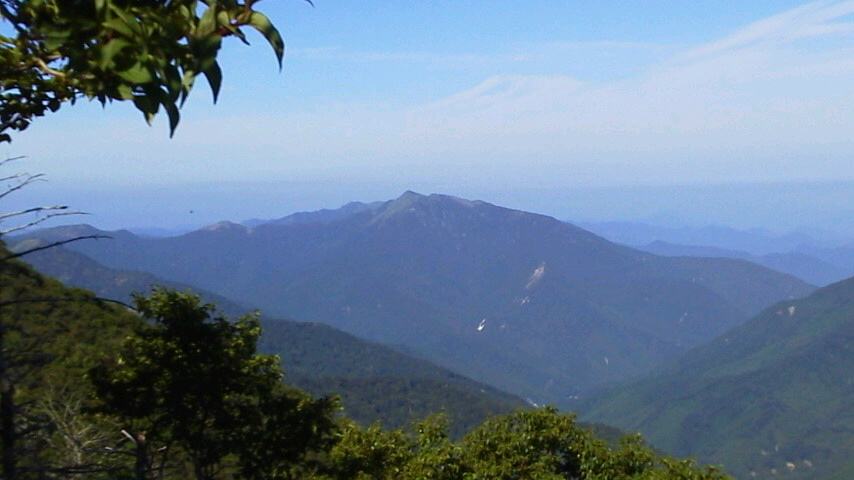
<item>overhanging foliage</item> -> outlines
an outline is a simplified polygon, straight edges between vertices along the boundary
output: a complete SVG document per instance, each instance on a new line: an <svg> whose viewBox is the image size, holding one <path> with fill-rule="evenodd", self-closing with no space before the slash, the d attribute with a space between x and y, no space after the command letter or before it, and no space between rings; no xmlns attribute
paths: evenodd
<svg viewBox="0 0 854 480"><path fill-rule="evenodd" d="M198 75L205 75L216 102L223 75L216 58L223 39L232 35L246 43L243 27L250 27L261 33L271 46L281 67L284 48L282 37L266 15L253 9L258 0L0 0L0 15L13 28L12 36L0 35L0 142L11 142L11 131L23 131L37 117L58 110L64 102L73 102L81 97L98 100L103 104L113 101L132 101L149 123L162 107L168 116L171 135L179 123L179 109L189 94Z"/></svg>

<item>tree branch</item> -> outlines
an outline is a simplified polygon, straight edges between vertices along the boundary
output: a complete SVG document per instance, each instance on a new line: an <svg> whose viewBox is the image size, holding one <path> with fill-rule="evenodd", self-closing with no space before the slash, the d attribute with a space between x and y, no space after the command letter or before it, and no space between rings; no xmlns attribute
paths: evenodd
<svg viewBox="0 0 854 480"><path fill-rule="evenodd" d="M25 224L5 230L0 230L0 237L11 233L29 228L40 224L52 218L61 216L74 215L85 215L88 213L84 212L72 211L74 212L70 212L52 213Z"/></svg>
<svg viewBox="0 0 854 480"><path fill-rule="evenodd" d="M116 304L136 312L134 307L121 301L100 297L80 296L82 297L39 297L10 300L0 302L0 308L6 307L11 305L27 303L34 303L67 302L86 301L111 303Z"/></svg>
<svg viewBox="0 0 854 480"><path fill-rule="evenodd" d="M45 73L49 74L61 79L66 79L66 73L54 69L48 66L44 60L40 58L35 58L34 60L36 64L39 68L41 70Z"/></svg>
<svg viewBox="0 0 854 480"><path fill-rule="evenodd" d="M62 245L76 241L85 239L89 239L112 238L112 237L105 235L88 235L86 236L81 236L54 242L14 253L0 259L1 262L21 257L28 254Z"/></svg>
<svg viewBox="0 0 854 480"><path fill-rule="evenodd" d="M4 166L5 164L25 158L27 158L24 156L18 156L14 157L9 157L2 160L0 160L0 167Z"/></svg>
<svg viewBox="0 0 854 480"><path fill-rule="evenodd" d="M51 211L64 210L68 208L67 206L59 205L54 206L50 206L34 207L23 210L8 213L4 214L0 214L0 221L17 216L18 216L45 211Z"/></svg>
<svg viewBox="0 0 854 480"><path fill-rule="evenodd" d="M43 174L32 175L24 173L15 175L2 180L7 180L16 179L22 177L27 177L23 180L19 181L18 184L11 187L8 187L6 191L0 193L0 199L16 191L21 189L26 186L37 181L44 181Z"/></svg>

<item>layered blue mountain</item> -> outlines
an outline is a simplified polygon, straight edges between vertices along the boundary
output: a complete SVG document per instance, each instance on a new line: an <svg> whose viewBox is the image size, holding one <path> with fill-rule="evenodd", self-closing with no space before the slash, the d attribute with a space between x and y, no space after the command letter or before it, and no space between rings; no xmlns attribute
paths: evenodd
<svg viewBox="0 0 854 480"><path fill-rule="evenodd" d="M721 226L687 227L673 228L634 222L615 222L584 222L579 224L583 227L615 242L627 245L644 245L659 241L675 244L713 247L726 250L744 252L754 255L763 255L772 253L791 252L807 245L815 246L831 244L840 240L840 236L831 232L814 229L806 231L797 231L781 235L757 228L742 230Z"/></svg>
<svg viewBox="0 0 854 480"><path fill-rule="evenodd" d="M837 261L825 261L811 255L795 251L786 253L773 253L761 255L753 255L746 252L710 247L674 244L661 241L656 241L638 248L644 251L664 256L684 256L734 258L743 259L775 270L793 275L815 285L824 286L840 281L851 276L854 272L854 268L844 266Z"/></svg>
<svg viewBox="0 0 854 480"><path fill-rule="evenodd" d="M699 228L668 228L628 222L583 223L582 226L614 242L634 247L657 255L735 258L742 259L782 272L792 274L811 284L826 286L854 275L854 244L843 242L844 237L825 231L796 232L783 235L776 235L761 229L753 229L745 231L730 228L710 226Z"/></svg>
<svg viewBox="0 0 854 480"><path fill-rule="evenodd" d="M271 314L332 325L358 336L391 345L538 403L548 401L571 405L571 399L589 389L639 376L671 357L713 339L778 300L803 297L815 289L799 279L739 259L662 257L612 243L580 228L549 217L443 195L424 196L409 191L395 201L359 205L347 212L312 214L250 227L224 222L177 237L149 239L122 232L109 233L114 239L74 242L68 246L112 268L149 272L170 280L198 286ZM60 239L89 232L86 227L62 227L40 232L45 239Z"/></svg>

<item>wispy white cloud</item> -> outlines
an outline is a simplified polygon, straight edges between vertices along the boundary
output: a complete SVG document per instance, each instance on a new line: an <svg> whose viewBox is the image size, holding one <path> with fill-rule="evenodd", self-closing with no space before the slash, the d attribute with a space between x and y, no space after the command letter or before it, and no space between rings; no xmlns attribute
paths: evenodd
<svg viewBox="0 0 854 480"><path fill-rule="evenodd" d="M672 51L675 46L643 42L619 41L561 41L518 44L496 52L487 54L434 52L426 51L359 51L338 47L297 48L289 50L290 57L324 62L337 61L361 64L366 63L415 63L426 64L431 66L450 65L469 69L489 65L557 61L564 57L593 52L609 52L620 51L633 52L642 51L660 53Z"/></svg>
<svg viewBox="0 0 854 480"><path fill-rule="evenodd" d="M582 82L570 75L496 75L471 88L409 112L405 139L441 153L460 152L471 155L501 152L519 155L532 151L548 161L609 154L647 158L652 169L660 157L683 157L688 164L692 158L707 165L710 157L734 156L769 159L812 149L827 154L827 145L837 145L836 153L850 158L854 125L854 30L848 20L854 13L854 1L812 3L751 24L719 40L681 52L648 66L643 72L617 81ZM854 170L843 174L854 177Z"/></svg>
<svg viewBox="0 0 854 480"><path fill-rule="evenodd" d="M422 66L458 69L466 74L442 76L443 90L465 78L471 83L452 94L416 105L399 97L379 105L376 100L333 95L320 106L313 104L300 110L271 100L269 110L249 112L239 104L238 92L229 92L215 109L186 113L175 139L164 145L165 125L143 130L136 112L128 123L117 122L106 132L63 116L32 131L25 132L12 148L31 146L19 153L50 155L52 142L64 130L63 155L92 160L108 176L142 177L151 157L158 159L158 175L191 178L233 175L270 178L280 174L354 175L366 172L382 175L499 176L510 178L528 169L537 181L557 179L561 172L614 175L615 182L662 177L678 170L683 177L789 178L808 174L816 178L854 177L854 0L814 2L759 21L703 45L688 46L622 42L556 42L515 46L492 54L413 52L354 52L339 48L293 49L289 55L305 59L332 60L414 70ZM615 74L587 75L588 69L605 67L610 62L635 62ZM323 73L339 72L346 85L347 72L336 66ZM438 78L413 76L409 82L431 82ZM432 90L418 83L419 99ZM239 173L227 167L239 163ZM117 155L116 139L123 144Z"/></svg>
<svg viewBox="0 0 854 480"><path fill-rule="evenodd" d="M449 54L429 52L391 52L369 51L352 51L337 47L325 47L321 48L311 48L295 49L290 52L293 57L324 61L335 60L359 63L372 62L448 62L473 61L486 61L490 58L482 55L466 54Z"/></svg>
<svg viewBox="0 0 854 480"><path fill-rule="evenodd" d="M677 171L684 178L704 177L753 179L788 178L811 174L814 178L854 177L854 138L854 39L847 21L854 12L854 1L812 3L751 24L723 38L691 48L618 43L601 45L562 43L512 53L528 57L521 61L588 48L636 49L668 54L619 79L588 80L569 73L488 74L481 82L427 104L401 108L341 104L337 109L251 121L238 119L216 139L218 143L240 145L239 138L253 134L260 151L276 151L289 158L323 158L330 171L400 169L438 175L444 172L483 172L487 164L489 175L508 175L508 171L552 172L607 171L618 181L667 177ZM380 61L476 61L465 55L438 57L426 54L393 54L356 59ZM192 143L196 129L190 123L182 133L184 140ZM317 55L351 55L337 50ZM199 126L198 131L200 140L209 128ZM477 56L483 63L495 60Z"/></svg>
<svg viewBox="0 0 854 480"><path fill-rule="evenodd" d="M723 38L692 49L684 55L685 59L699 60L705 57L712 57L751 48L770 48L790 45L799 40L814 38L822 38L838 36L850 36L854 31L854 22L839 21L854 14L854 1L847 0L840 2L814 2L758 21L734 33Z"/></svg>
<svg viewBox="0 0 854 480"><path fill-rule="evenodd" d="M412 114L455 111L461 114L478 112L487 115L494 115L498 110L511 111L514 115L522 113L543 114L566 107L567 103L585 83L568 76L501 75L488 78L473 88L462 91L444 99L414 110ZM548 91L553 95L547 101L548 105L544 104L541 92Z"/></svg>

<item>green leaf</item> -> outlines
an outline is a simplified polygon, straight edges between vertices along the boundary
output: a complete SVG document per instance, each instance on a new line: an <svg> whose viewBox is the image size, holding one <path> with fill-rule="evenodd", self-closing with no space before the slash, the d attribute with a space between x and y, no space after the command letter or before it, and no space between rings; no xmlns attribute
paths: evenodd
<svg viewBox="0 0 854 480"><path fill-rule="evenodd" d="M248 24L252 26L264 36L273 49L276 55L280 70L282 66L282 60L284 52L284 42L280 34L270 21L267 16L259 12L252 12L249 18Z"/></svg>
<svg viewBox="0 0 854 480"><path fill-rule="evenodd" d="M222 42L222 36L214 33L196 39L193 44L193 50L197 59L198 71L206 71L212 64L216 62L216 57Z"/></svg>
<svg viewBox="0 0 854 480"><path fill-rule="evenodd" d="M154 77L150 70L140 63L136 63L129 68L123 71L118 72L118 75L123 79L133 84L144 84L153 81Z"/></svg>
<svg viewBox="0 0 854 480"><path fill-rule="evenodd" d="M196 72L189 69L185 69L183 73L182 80L181 104L182 106L188 97L190 91L191 91L195 81L196 76Z"/></svg>
<svg viewBox="0 0 854 480"><path fill-rule="evenodd" d="M170 132L170 138L173 136L178 124L180 119L180 115L179 110L175 104L170 102L168 102L163 104L164 109L166 112L169 120Z"/></svg>
<svg viewBox="0 0 854 480"><path fill-rule="evenodd" d="M231 22L232 19L228 12L224 11L220 11L217 16L217 20L219 25L227 30L239 38L244 44L248 45L249 43L246 39L244 33L238 28L234 26Z"/></svg>
<svg viewBox="0 0 854 480"><path fill-rule="evenodd" d="M218 97L222 80L222 73L220 68L217 62L214 62L211 67L210 67L203 72L210 86L213 96L213 100L216 104Z"/></svg>
<svg viewBox="0 0 854 480"><path fill-rule="evenodd" d="M127 41L120 38L113 38L102 47L100 51L100 56L99 67L103 70L109 70L112 66L113 58L123 49L132 45Z"/></svg>
<svg viewBox="0 0 854 480"><path fill-rule="evenodd" d="M133 97L133 100L135 107L143 113L147 123L150 125L159 108L159 102L149 95L138 95Z"/></svg>
<svg viewBox="0 0 854 480"><path fill-rule="evenodd" d="M126 84L121 84L116 87L116 91L115 93L118 98L117 99L125 100L129 100L133 98L133 90L131 86Z"/></svg>
<svg viewBox="0 0 854 480"><path fill-rule="evenodd" d="M44 33L44 46L47 51L55 51L66 43L71 34L71 30L57 29L53 29L51 28Z"/></svg>
<svg viewBox="0 0 854 480"><path fill-rule="evenodd" d="M200 37L208 35L215 32L217 25L217 12L215 7L209 7L204 13L200 19L196 31L196 35Z"/></svg>
<svg viewBox="0 0 854 480"><path fill-rule="evenodd" d="M183 83L182 78L176 66L168 64L164 67L165 85L169 93L170 102L174 102L177 100L183 89Z"/></svg>
<svg viewBox="0 0 854 480"><path fill-rule="evenodd" d="M128 25L126 22L119 18L113 18L103 23L103 27L107 30L112 30L128 38L134 37L134 32Z"/></svg>
<svg viewBox="0 0 854 480"><path fill-rule="evenodd" d="M112 3L109 4L110 9L115 15L121 19L120 21L124 24L124 30L129 32L128 37L141 36L143 32L142 28L138 20L134 16ZM111 27L116 29L116 30L121 32L120 27L116 28L116 24ZM105 26L110 23L112 22L105 22Z"/></svg>

